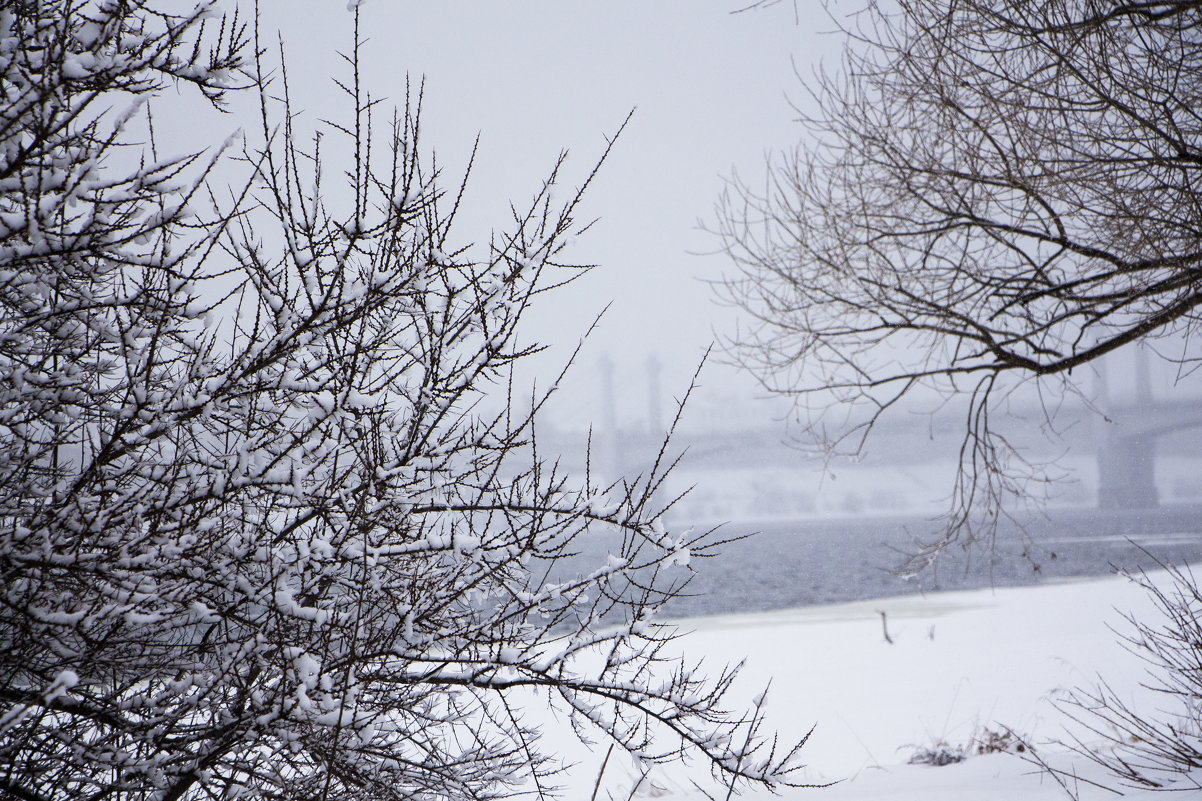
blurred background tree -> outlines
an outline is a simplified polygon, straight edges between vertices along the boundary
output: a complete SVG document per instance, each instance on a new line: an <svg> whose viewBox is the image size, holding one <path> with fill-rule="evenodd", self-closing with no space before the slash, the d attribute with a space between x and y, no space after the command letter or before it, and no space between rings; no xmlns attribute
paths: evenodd
<svg viewBox="0 0 1202 801"><path fill-rule="evenodd" d="M914 572L930 565L950 543L989 540L1008 499L1021 498L1042 474L991 425L1009 394L1025 384L1056 396L1078 391L1082 367L1107 354L1138 343L1167 343L1163 356L1188 374L1200 358L1193 341L1202 291L1202 3L1189 0L1134 2L903 0L895 4L874 2L842 21L847 43L839 70L818 72L807 85L817 111L804 116L807 138L794 152L776 158L765 189L735 183L720 204L719 232L737 267L720 291L745 310L750 323L729 342L732 354L770 390L795 398L798 421L824 448L858 453L880 417L905 398L967 399L965 436L960 446L958 475L943 535L920 550L904 569Z"/></svg>

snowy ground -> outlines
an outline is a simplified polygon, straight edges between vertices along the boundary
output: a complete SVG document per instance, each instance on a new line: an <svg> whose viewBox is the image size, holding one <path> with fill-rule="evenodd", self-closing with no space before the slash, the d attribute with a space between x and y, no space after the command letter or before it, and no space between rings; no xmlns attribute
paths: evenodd
<svg viewBox="0 0 1202 801"><path fill-rule="evenodd" d="M1012 753L994 753L943 767L907 764L917 748L966 745L987 730L1012 729L1034 744L1056 766L1092 779L1105 779L1096 767L1051 741L1066 737L1064 718L1051 701L1071 688L1092 685L1101 673L1117 692L1150 709L1159 703L1139 687L1145 666L1118 644L1112 629L1127 630L1120 612L1148 615L1151 604L1142 590L1125 579L1114 577L1028 588L947 593L767 613L682 620L687 653L721 663L747 657L745 688L749 696L771 678L770 705L776 727L796 735L817 724L806 749L808 782L839 782L829 789L786 791L782 797L838 801L1011 801L1070 797L1052 778ZM633 796L691 800L705 797L691 787L686 770L655 771ZM613 798L627 798L636 773L633 766L611 765L606 789ZM1082 783L1073 789L1083 801L1117 796ZM884 640L880 611L885 611L893 645ZM1124 788L1127 798L1152 798L1152 793ZM774 797L767 793L750 793L749 798Z"/></svg>

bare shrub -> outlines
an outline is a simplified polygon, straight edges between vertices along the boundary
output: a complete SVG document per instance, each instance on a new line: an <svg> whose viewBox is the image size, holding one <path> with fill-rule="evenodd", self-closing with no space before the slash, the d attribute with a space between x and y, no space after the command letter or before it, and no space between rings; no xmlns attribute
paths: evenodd
<svg viewBox="0 0 1202 801"><path fill-rule="evenodd" d="M1107 744L1102 746L1076 738L1074 749L1105 768L1124 784L1162 789L1202 788L1202 671L1202 594L1191 568L1161 564L1168 574L1168 581L1153 581L1144 573L1127 575L1147 591L1157 611L1143 620L1127 614L1130 633L1120 634L1127 648L1147 664L1146 686L1165 702L1156 709L1134 708L1102 680L1091 690L1077 690L1060 706L1069 716Z"/></svg>

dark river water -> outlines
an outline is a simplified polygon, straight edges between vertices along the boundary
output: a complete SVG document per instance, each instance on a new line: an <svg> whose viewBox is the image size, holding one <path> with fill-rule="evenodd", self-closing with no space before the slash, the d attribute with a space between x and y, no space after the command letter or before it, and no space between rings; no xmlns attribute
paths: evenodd
<svg viewBox="0 0 1202 801"><path fill-rule="evenodd" d="M725 537L751 536L725 545L716 557L691 560L692 576L685 596L671 600L662 612L666 618L778 609L935 591L1030 585L1058 578L1107 575L1118 569L1155 569L1157 560L1177 564L1202 560L1202 506L1172 506L1140 512L1105 513L1094 510L1058 510L1025 522L1021 530L1011 524L1000 527L992 549L980 545L968 550L953 545L940 560L938 567L906 580L894 572L918 540L931 539L938 530L931 522L916 518L820 520L724 525L719 533Z"/></svg>

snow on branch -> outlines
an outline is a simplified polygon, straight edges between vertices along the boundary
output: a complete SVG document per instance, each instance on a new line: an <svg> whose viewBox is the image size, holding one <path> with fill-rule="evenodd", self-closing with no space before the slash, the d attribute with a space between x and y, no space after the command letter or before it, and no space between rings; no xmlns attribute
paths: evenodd
<svg viewBox="0 0 1202 801"><path fill-rule="evenodd" d="M263 130L232 137L216 154L116 159L140 141L154 118L120 100L149 101L171 81L194 86L204 102L218 102L246 76L263 76L264 49L210 3L182 16L158 12L150 2L17 4L0 13L0 78L11 102L0 109L0 748L0 788L19 798L121 797L130 799L499 797L546 790L559 750L525 720L531 709L552 704L587 738L610 740L643 759L703 758L723 781L788 785L798 760L761 733L759 707L740 715L721 706L736 670L707 679L667 653L673 632L653 623L657 608L688 583L687 555L708 553L709 537L666 533L653 498L669 458L638 479L601 487L535 456L533 413L517 413L508 370L532 350L517 345L514 332L540 286L559 283L561 240L575 233L577 195L557 207L546 192L482 253L456 239L442 179L420 154L417 98L381 134L356 80L347 83L352 123L325 133L349 137L352 163L332 168L319 148L305 150L287 99L286 69L271 90L258 78ZM579 566L568 559L601 526L617 533L615 550L602 564ZM245 169L244 189L219 201L213 170Z"/></svg>

